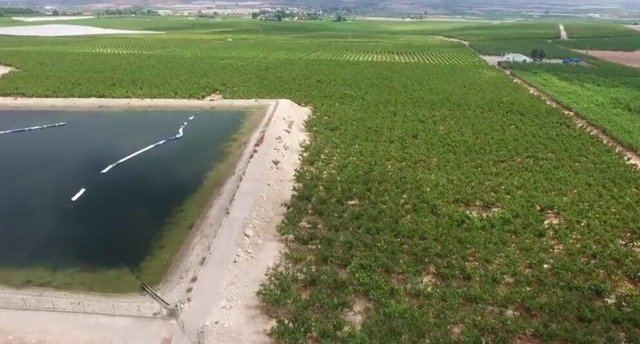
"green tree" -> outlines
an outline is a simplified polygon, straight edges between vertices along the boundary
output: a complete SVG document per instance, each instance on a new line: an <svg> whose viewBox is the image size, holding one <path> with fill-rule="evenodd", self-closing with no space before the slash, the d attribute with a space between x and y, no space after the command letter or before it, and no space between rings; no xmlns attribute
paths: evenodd
<svg viewBox="0 0 640 344"><path fill-rule="evenodd" d="M546 56L546 51L540 48L536 48L532 50L530 56L534 61L542 61Z"/></svg>

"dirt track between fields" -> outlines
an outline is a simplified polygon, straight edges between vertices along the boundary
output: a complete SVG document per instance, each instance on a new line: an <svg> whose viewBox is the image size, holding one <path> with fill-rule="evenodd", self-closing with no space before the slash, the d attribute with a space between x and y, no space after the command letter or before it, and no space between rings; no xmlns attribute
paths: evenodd
<svg viewBox="0 0 640 344"><path fill-rule="evenodd" d="M520 85L529 91L529 93L538 97L545 101L546 104L561 110L563 114L573 121L576 126L583 129L590 134L598 139L603 143L611 147L624 158L627 163L640 170L640 154L626 147L619 141L597 126L593 125L569 108L561 104L551 97L539 90L522 79L514 75L509 71L505 71L513 80L515 83Z"/></svg>
<svg viewBox="0 0 640 344"><path fill-rule="evenodd" d="M542 99L548 105L561 110L563 114L572 120L576 126L583 129L593 136L597 137L601 142L611 147L624 158L626 162L638 170L640 170L640 154L632 149L628 148L618 140L608 134L602 129L590 123L571 109L557 101L532 85L515 75L509 70L501 68L499 65L493 65L492 61L480 55L478 57L483 59L489 64L499 69L511 78L513 82L525 88L529 93Z"/></svg>
<svg viewBox="0 0 640 344"><path fill-rule="evenodd" d="M567 33L563 24L559 24L560 38L562 40L568 40L569 38Z"/></svg>
<svg viewBox="0 0 640 344"><path fill-rule="evenodd" d="M158 306L146 296L136 294L117 296L81 293L69 293L40 289L20 290L5 288L0 291L0 310L0 341L61 343L132 342L156 343L162 340L172 339L173 343L202 342L228 343L268 341L267 332L271 325L270 320L259 311L260 305L256 293L268 267L274 265L280 257L281 240L276 230L285 213L283 205L292 195L295 171L299 165L301 146L306 140L304 124L311 111L288 100L222 100L212 101L190 100L112 99L46 99L0 98L0 107L7 109L33 108L44 109L68 108L175 107L215 108L252 107L260 106L267 109L259 129L252 134L233 175L226 181L218 196L203 216L185 244L178 259L158 289L163 298L181 309L180 316L175 320L157 313ZM139 314L141 304L156 308ZM98 300L97 312L92 312L92 305L91 300ZM1 304L2 299L12 304ZM136 315L143 315L151 318L141 318Z"/></svg>
<svg viewBox="0 0 640 344"><path fill-rule="evenodd" d="M469 46L470 42L459 39L442 36L434 35L429 35L432 37L441 40L452 42L460 43L466 46Z"/></svg>

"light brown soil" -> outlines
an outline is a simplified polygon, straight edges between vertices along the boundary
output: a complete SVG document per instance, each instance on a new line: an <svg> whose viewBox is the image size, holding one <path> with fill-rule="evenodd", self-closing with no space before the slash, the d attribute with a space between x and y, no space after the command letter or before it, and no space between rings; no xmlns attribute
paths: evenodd
<svg viewBox="0 0 640 344"><path fill-rule="evenodd" d="M454 38L446 37L445 36L431 35L434 38L446 41L455 42L460 43L466 46L469 46L470 42Z"/></svg>
<svg viewBox="0 0 640 344"><path fill-rule="evenodd" d="M15 69L12 67L1 65L0 66L0 78L3 75L8 73Z"/></svg>
<svg viewBox="0 0 640 344"><path fill-rule="evenodd" d="M556 226L562 223L563 219L560 213L554 210L550 211L546 211L545 216L544 225L547 226Z"/></svg>
<svg viewBox="0 0 640 344"><path fill-rule="evenodd" d="M563 40L568 40L569 38L564 26L565 25L560 24L559 26L560 34L560 39Z"/></svg>
<svg viewBox="0 0 640 344"><path fill-rule="evenodd" d="M640 31L640 25L626 25L626 27L627 27L634 30Z"/></svg>
<svg viewBox="0 0 640 344"><path fill-rule="evenodd" d="M631 52L621 51L611 51L589 50L577 50L578 52L611 62L637 68L640 68L640 50L635 51Z"/></svg>

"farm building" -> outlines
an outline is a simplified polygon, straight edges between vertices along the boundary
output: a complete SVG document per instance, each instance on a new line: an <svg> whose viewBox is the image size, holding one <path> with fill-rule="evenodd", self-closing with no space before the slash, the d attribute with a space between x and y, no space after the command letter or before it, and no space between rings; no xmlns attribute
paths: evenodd
<svg viewBox="0 0 640 344"><path fill-rule="evenodd" d="M517 53L505 53L502 57L501 62L509 62L528 63L533 62L533 59L524 55Z"/></svg>

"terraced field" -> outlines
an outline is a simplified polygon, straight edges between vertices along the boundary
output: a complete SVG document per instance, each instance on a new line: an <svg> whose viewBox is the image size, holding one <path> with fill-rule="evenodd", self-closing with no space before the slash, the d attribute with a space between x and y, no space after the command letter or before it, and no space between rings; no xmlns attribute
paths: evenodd
<svg viewBox="0 0 640 344"><path fill-rule="evenodd" d="M287 240L287 251L281 264L272 270L260 293L267 312L277 320L271 334L281 342L436 342L445 341L492 342L625 342L640 338L640 229L639 225L640 173L627 165L616 153L574 125L559 112L526 92L495 68L476 63L468 47L427 38L426 34L454 30L453 24L411 23L271 23L129 18L91 21L108 27L167 31L166 35L152 38L124 37L45 40L0 38L0 62L20 68L0 79L0 95L110 97L202 97L219 90L227 98L288 98L314 107L314 114L307 124L312 141L305 148L303 166L297 174L298 186L280 230ZM557 33L557 25L535 29L535 43ZM509 29L497 35L501 47L509 40ZM230 45L229 51L215 56L216 46ZM123 53L100 52L100 49L122 49ZM468 37L480 34L476 26ZM383 60L408 63L372 63ZM455 26L465 31L469 24ZM166 51L158 54L136 53Z"/></svg>
<svg viewBox="0 0 640 344"><path fill-rule="evenodd" d="M5 47L0 49L5 51L26 50L36 50L99 54L138 55L172 56L188 58L192 57L252 58L297 59L349 61L412 63L449 64L478 64L482 63L472 51L459 49L430 49L426 51L363 51L343 50L339 48L331 48L314 51L297 50L287 51L268 49L215 47L211 49L187 49L179 47L146 46L134 45L126 45L124 46L111 46L89 47L82 48L70 47L53 48L49 47L35 47L30 49L23 47Z"/></svg>
<svg viewBox="0 0 640 344"><path fill-rule="evenodd" d="M417 63L442 64L481 64L481 62L471 51L454 50L443 50L437 51L415 52L408 51L406 52L398 51L376 52L346 52L324 51L306 56L305 58L312 59L334 60L341 61L358 61L381 62L398 62L402 63L406 62Z"/></svg>

